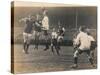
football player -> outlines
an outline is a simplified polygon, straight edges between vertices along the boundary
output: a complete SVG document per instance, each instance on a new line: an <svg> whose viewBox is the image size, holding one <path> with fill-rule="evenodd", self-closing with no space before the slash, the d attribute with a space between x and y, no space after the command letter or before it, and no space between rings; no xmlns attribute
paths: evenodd
<svg viewBox="0 0 100 75"><path fill-rule="evenodd" d="M21 21L25 22L25 25L23 33L23 41L24 39L23 48L23 53L24 51L27 55L28 54L28 50L30 43L31 38L32 38L33 24L35 23L34 19L35 18L29 15L28 17L23 18L20 20L19 21L19 22L23 22Z"/></svg>
<svg viewBox="0 0 100 75"><path fill-rule="evenodd" d="M59 50L57 46L58 44L57 40L58 36L58 35L56 31L54 27L53 30L51 34L51 49L54 54L54 48L52 47L55 47L57 54L57 55L61 55L59 53Z"/></svg>
<svg viewBox="0 0 100 75"><path fill-rule="evenodd" d="M34 37L35 48L33 48L38 50L39 40L41 31L43 30L41 30L42 24L40 14L36 14L36 18L35 23L33 28L34 32L33 31Z"/></svg>
<svg viewBox="0 0 100 75"><path fill-rule="evenodd" d="M90 54L90 51L91 41L88 37L88 34L86 32L86 27L84 26L79 28L79 32L77 36L75 42L77 47L78 46L79 46L74 53L74 57L73 55L74 59L74 65L70 66L73 68L77 68L78 66L77 62L78 64L78 56L84 52L88 55L88 58L92 66L94 66L93 60Z"/></svg>
<svg viewBox="0 0 100 75"><path fill-rule="evenodd" d="M60 49L60 45L64 38L65 32L65 28L60 26L59 24L58 33L58 40L57 38L58 46L59 51Z"/></svg>
<svg viewBox="0 0 100 75"><path fill-rule="evenodd" d="M47 10L45 9L44 8L43 13L42 26L43 28L45 40L45 47L44 51L48 50L49 48L49 46L48 39L49 41L48 36L49 24L49 19L47 15Z"/></svg>

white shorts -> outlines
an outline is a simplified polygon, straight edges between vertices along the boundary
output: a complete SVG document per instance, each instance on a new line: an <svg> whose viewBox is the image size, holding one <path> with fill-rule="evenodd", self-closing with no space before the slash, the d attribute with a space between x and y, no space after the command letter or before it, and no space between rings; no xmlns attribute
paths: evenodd
<svg viewBox="0 0 100 75"><path fill-rule="evenodd" d="M61 36L58 36L58 40L63 39L65 37Z"/></svg>
<svg viewBox="0 0 100 75"><path fill-rule="evenodd" d="M58 37L57 41L60 42L62 42L64 37L62 36L58 36Z"/></svg>
<svg viewBox="0 0 100 75"><path fill-rule="evenodd" d="M23 38L25 43L27 40L31 40L32 36L32 34L23 32Z"/></svg>

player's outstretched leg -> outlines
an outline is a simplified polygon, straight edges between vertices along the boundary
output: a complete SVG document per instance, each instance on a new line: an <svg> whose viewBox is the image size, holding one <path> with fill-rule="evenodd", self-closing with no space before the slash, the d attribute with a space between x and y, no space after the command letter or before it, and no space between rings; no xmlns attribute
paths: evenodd
<svg viewBox="0 0 100 75"><path fill-rule="evenodd" d="M55 45L55 48L58 56L60 56L59 50L57 45Z"/></svg>
<svg viewBox="0 0 100 75"><path fill-rule="evenodd" d="M89 58L90 64L91 62L92 67L95 67L94 63L92 58Z"/></svg>
<svg viewBox="0 0 100 75"><path fill-rule="evenodd" d="M78 62L78 55L79 53L77 49L74 54L74 64L70 67L73 68L77 68L78 67L77 62L78 64L77 60Z"/></svg>
<svg viewBox="0 0 100 75"><path fill-rule="evenodd" d="M30 43L30 36L28 36L26 43L25 53L28 54L28 51Z"/></svg>
<svg viewBox="0 0 100 75"><path fill-rule="evenodd" d="M95 67L93 59L91 55L91 51L89 50L88 49L87 53L89 61L93 68L94 67Z"/></svg>
<svg viewBox="0 0 100 75"><path fill-rule="evenodd" d="M23 52L25 52L26 42L24 42L23 45Z"/></svg>
<svg viewBox="0 0 100 75"><path fill-rule="evenodd" d="M40 33L38 31L36 34L35 32L35 37L34 41L35 45L34 49L37 49L38 50L39 41Z"/></svg>
<svg viewBox="0 0 100 75"><path fill-rule="evenodd" d="M44 51L48 50L49 49L49 45L48 40L45 40L45 47Z"/></svg>
<svg viewBox="0 0 100 75"><path fill-rule="evenodd" d="M92 57L88 57L90 63L92 67L95 67L95 65Z"/></svg>
<svg viewBox="0 0 100 75"><path fill-rule="evenodd" d="M28 54L28 52L29 44L26 45L25 53Z"/></svg>
<svg viewBox="0 0 100 75"><path fill-rule="evenodd" d="M61 46L57 45L55 47L57 54L58 55L60 55L59 50L60 52L60 47Z"/></svg>
<svg viewBox="0 0 100 75"><path fill-rule="evenodd" d="M60 43L61 42L57 41L57 45L56 46L58 50L62 49L60 47Z"/></svg>
<svg viewBox="0 0 100 75"><path fill-rule="evenodd" d="M35 40L35 45L34 49L37 49L38 51L38 42L39 42L36 38Z"/></svg>
<svg viewBox="0 0 100 75"><path fill-rule="evenodd" d="M26 41L25 45L25 49L24 50L25 54L28 54L29 43Z"/></svg>

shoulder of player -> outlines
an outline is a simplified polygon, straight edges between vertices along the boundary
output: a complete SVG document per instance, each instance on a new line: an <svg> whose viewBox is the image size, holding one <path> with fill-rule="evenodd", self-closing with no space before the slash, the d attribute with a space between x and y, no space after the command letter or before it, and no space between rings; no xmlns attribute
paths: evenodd
<svg viewBox="0 0 100 75"><path fill-rule="evenodd" d="M84 32L79 32L77 35L76 39L78 40L82 37L84 36Z"/></svg>
<svg viewBox="0 0 100 75"><path fill-rule="evenodd" d="M45 19L48 19L48 16L44 16Z"/></svg>
<svg viewBox="0 0 100 75"><path fill-rule="evenodd" d="M94 40L95 41L94 37L90 35L88 35L88 37L90 40Z"/></svg>
<svg viewBox="0 0 100 75"><path fill-rule="evenodd" d="M79 32L77 35L77 37L83 34L81 33L83 32Z"/></svg>

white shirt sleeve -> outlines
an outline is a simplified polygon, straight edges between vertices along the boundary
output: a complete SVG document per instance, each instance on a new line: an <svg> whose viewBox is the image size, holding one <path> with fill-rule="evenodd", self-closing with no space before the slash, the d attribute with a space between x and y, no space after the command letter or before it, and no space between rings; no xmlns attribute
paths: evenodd
<svg viewBox="0 0 100 75"><path fill-rule="evenodd" d="M23 22L21 21L26 22L26 20L31 19L26 17L21 19L20 18L19 22Z"/></svg>
<svg viewBox="0 0 100 75"><path fill-rule="evenodd" d="M62 30L65 32L65 28L63 26Z"/></svg>
<svg viewBox="0 0 100 75"><path fill-rule="evenodd" d="M80 44L80 38L81 34L79 33L76 38L75 40L75 44L78 45Z"/></svg>
<svg viewBox="0 0 100 75"><path fill-rule="evenodd" d="M45 16L42 21L42 24L44 28L49 29L49 20L47 16Z"/></svg>
<svg viewBox="0 0 100 75"><path fill-rule="evenodd" d="M95 41L95 40L92 36L88 36L88 37L90 40L91 41Z"/></svg>

